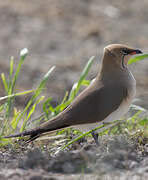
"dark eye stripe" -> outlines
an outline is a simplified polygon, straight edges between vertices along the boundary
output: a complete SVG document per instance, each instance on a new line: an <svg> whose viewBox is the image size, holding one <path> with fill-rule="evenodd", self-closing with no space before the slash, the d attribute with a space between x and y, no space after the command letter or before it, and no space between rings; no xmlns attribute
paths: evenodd
<svg viewBox="0 0 148 180"><path fill-rule="evenodd" d="M122 52L124 55L128 55L130 53L129 50L123 49Z"/></svg>

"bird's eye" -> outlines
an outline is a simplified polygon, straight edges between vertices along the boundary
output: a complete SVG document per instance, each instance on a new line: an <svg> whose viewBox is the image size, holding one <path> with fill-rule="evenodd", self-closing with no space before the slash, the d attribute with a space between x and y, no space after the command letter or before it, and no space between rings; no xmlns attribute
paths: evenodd
<svg viewBox="0 0 148 180"><path fill-rule="evenodd" d="M121 51L124 55L128 55L129 54L128 50L124 49Z"/></svg>

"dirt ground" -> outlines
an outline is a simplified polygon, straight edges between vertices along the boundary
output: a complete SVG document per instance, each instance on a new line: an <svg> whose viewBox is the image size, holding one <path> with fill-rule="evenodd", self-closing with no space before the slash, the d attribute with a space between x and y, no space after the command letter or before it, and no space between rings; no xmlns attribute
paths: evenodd
<svg viewBox="0 0 148 180"><path fill-rule="evenodd" d="M8 75L9 61L12 54L18 63L19 51L25 47L29 48L29 55L24 63L17 85L17 91L21 91L31 89L36 87L40 80L50 67L56 64L56 69L52 74L44 94L53 97L53 104L59 103L66 91L71 89L73 83L77 81L84 66L91 56L96 56L95 61L88 77L90 79L94 78L99 70L99 66L104 46L113 43L124 43L140 49L147 53L148 51L148 21L148 0L139 1L121 0L116 1L112 0L72 0L28 0L30 1L22 0L0 0L0 72L4 72ZM19 179L32 180L54 180L58 179L63 180L81 179L106 180L132 180L143 180L148 179L148 145L143 145L140 149L135 141L131 141L122 135L121 136L113 137L108 136L102 137L101 142L98 148L91 142L84 143L77 148L71 147L71 150L65 151L55 156L51 152L50 144L46 147L40 148L33 145L24 146L20 145L19 149L15 149L9 146L5 149L0 149L0 179L4 180L7 179L15 180ZM137 81L137 97L140 98L139 104L148 107L148 64L146 60L135 64L130 67ZM23 97L15 99L18 106L24 106L28 98ZM0 81L0 96L5 95Z"/></svg>
<svg viewBox="0 0 148 180"><path fill-rule="evenodd" d="M98 147L91 141L85 142L71 146L69 150L62 151L55 155L53 153L49 144L45 147L41 149L34 145L29 145L25 147L22 145L17 149L10 147L2 150L0 154L0 179L8 179L15 180L20 179L29 180L44 180L48 179L53 180L72 180L81 179L106 180L118 180L122 179L127 180L146 180L148 177L148 148L146 144L141 146L137 145L136 141L130 140L126 136L122 135L116 136L108 136L100 138L100 146Z"/></svg>

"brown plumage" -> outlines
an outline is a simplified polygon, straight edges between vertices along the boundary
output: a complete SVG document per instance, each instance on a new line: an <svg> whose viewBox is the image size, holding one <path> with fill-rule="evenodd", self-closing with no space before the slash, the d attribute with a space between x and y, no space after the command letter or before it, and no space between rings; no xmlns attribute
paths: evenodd
<svg viewBox="0 0 148 180"><path fill-rule="evenodd" d="M136 86L135 80L132 75L127 66L128 61L131 55L143 53L139 50L135 49L129 47L125 45L117 44L113 44L104 48L104 54L102 60L102 64L100 72L93 83L75 98L75 99L66 109L51 120L42 124L38 127L33 129L5 137L6 138L25 136L30 136L29 141L31 141L39 137L40 134L72 126L77 127L84 130L89 130L99 126L100 123L115 120L121 117L127 112L135 94ZM97 137L95 133L92 134L97 144Z"/></svg>

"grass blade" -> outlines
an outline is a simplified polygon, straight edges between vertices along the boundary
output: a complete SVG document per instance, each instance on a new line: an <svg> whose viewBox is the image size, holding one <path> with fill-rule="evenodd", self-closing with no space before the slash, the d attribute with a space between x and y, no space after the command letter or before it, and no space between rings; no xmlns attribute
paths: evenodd
<svg viewBox="0 0 148 180"><path fill-rule="evenodd" d="M102 124L104 125L99 126L96 128L85 133L84 133L76 138L67 143L66 145L61 148L63 150L69 146L70 145L84 137L88 135L94 131L95 131L101 128L106 126L106 124Z"/></svg>
<svg viewBox="0 0 148 180"><path fill-rule="evenodd" d="M32 106L28 114L23 123L23 124L20 129L20 132L24 131L28 120L34 112L36 107L44 98L44 96L41 96Z"/></svg>
<svg viewBox="0 0 148 180"><path fill-rule="evenodd" d="M4 73L1 73L1 78L6 92L8 92L8 84Z"/></svg>
<svg viewBox="0 0 148 180"><path fill-rule="evenodd" d="M148 54L142 54L144 55L137 56L133 58L131 58L128 62L129 65L134 63L138 61L140 61L146 58L148 58Z"/></svg>
<svg viewBox="0 0 148 180"><path fill-rule="evenodd" d="M14 78L12 80L11 86L9 90L9 94L8 95L12 93L15 85L16 83L16 81L18 77L21 67L25 59L28 54L28 52L27 48L23 48L25 49L21 50L20 54L20 58L19 63L17 67L16 71L14 75Z"/></svg>
<svg viewBox="0 0 148 180"><path fill-rule="evenodd" d="M11 57L10 62L10 68L9 72L10 80L11 80L13 72L14 62L14 57Z"/></svg>
<svg viewBox="0 0 148 180"><path fill-rule="evenodd" d="M79 82L74 84L70 93L69 100L72 101L78 92L82 83L85 79L85 78L87 75L91 67L91 66L93 63L95 57L93 55L89 60L88 62L84 68L84 69L81 74L80 77L79 81L77 81Z"/></svg>
<svg viewBox="0 0 148 180"><path fill-rule="evenodd" d="M37 90L29 90L27 91L21 92L13 94L6 96L0 97L0 101L10 98L18 96L22 96L33 92Z"/></svg>

